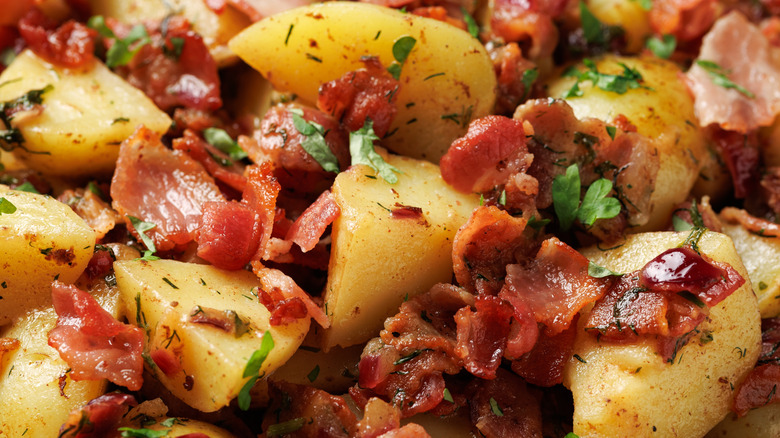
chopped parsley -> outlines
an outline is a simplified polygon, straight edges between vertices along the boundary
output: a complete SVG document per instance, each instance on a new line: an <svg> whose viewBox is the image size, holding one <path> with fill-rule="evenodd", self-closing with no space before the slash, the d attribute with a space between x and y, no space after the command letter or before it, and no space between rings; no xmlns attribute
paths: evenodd
<svg viewBox="0 0 780 438"><path fill-rule="evenodd" d="M312 121L308 121L303 118L303 111L300 109L290 109L294 126L305 138L301 143L301 147L326 171L335 173L339 173L339 166L337 158L328 145L324 137L326 133L323 126Z"/></svg>
<svg viewBox="0 0 780 438"><path fill-rule="evenodd" d="M496 400L492 397L489 399L490 407L491 405L491 410L493 414L500 417L504 415L502 408L499 405Z"/></svg>
<svg viewBox="0 0 780 438"><path fill-rule="evenodd" d="M474 18L465 8L466 7L461 6L461 14L462 12L464 22L466 23L468 32L475 38L478 38L480 29L479 26Z"/></svg>
<svg viewBox="0 0 780 438"><path fill-rule="evenodd" d="M408 35L398 38L394 43L392 49L393 56L395 60L391 64L387 69L390 74L397 80L400 78L402 67L416 43L416 39Z"/></svg>
<svg viewBox="0 0 780 438"><path fill-rule="evenodd" d="M443 392L443 399L451 403L454 403L454 399L453 399L451 394L448 388L445 388Z"/></svg>
<svg viewBox="0 0 780 438"><path fill-rule="evenodd" d="M0 215L5 214L12 214L17 211L17 207L11 202L4 197L0 197Z"/></svg>
<svg viewBox="0 0 780 438"><path fill-rule="evenodd" d="M45 154L46 155L51 154L48 152L37 152L29 151L22 145L25 141L24 137L17 128L12 128L11 121L16 113L33 109L34 107L43 103L42 95L47 92L51 91L54 87L50 84L43 88L30 90L18 98L3 102L0 106L0 119L7 129L0 129L0 146L3 150L10 151L17 147L21 148L29 153Z"/></svg>
<svg viewBox="0 0 780 438"><path fill-rule="evenodd" d="M144 428L138 429L127 427L121 427L116 430L121 432L121 437L144 438L159 438L167 436L171 429L160 430L156 430L148 429Z"/></svg>
<svg viewBox="0 0 780 438"><path fill-rule="evenodd" d="M247 153L239 146L237 142L232 139L227 132L221 129L211 127L204 130L203 133L204 139L210 144L228 155L233 160L238 161L247 157Z"/></svg>
<svg viewBox="0 0 780 438"><path fill-rule="evenodd" d="M588 45L604 50L613 39L626 33L623 28L618 26L605 25L593 14L587 6L584 1L580 0L579 7L583 35Z"/></svg>
<svg viewBox="0 0 780 438"><path fill-rule="evenodd" d="M726 76L732 73L730 70L725 69L713 61L703 60L697 60L696 64L705 70L714 84L722 87L726 89L734 89L745 96L752 99L756 95L740 85L735 83Z"/></svg>
<svg viewBox="0 0 780 438"><path fill-rule="evenodd" d="M302 428L305 423L307 422L307 418L303 417L300 417L280 423L269 425L266 431L266 436L270 438L271 437L281 436L290 434Z"/></svg>
<svg viewBox="0 0 780 438"><path fill-rule="evenodd" d="M606 126L606 130L611 139L614 140L617 132L617 128L613 126Z"/></svg>
<svg viewBox="0 0 780 438"><path fill-rule="evenodd" d="M376 135L373 129L373 121L367 118L362 128L349 134L349 145L352 165L361 164L369 166L371 168L388 183L392 184L396 183L398 179L396 173L402 173L399 169L386 162L382 156L375 151L373 141L380 139Z"/></svg>
<svg viewBox="0 0 780 438"><path fill-rule="evenodd" d="M644 80L641 74L638 70L629 67L623 63L618 63L623 69L622 73L618 75L602 73L598 71L596 64L591 59L587 58L582 61L588 69L584 71L580 71L573 67L564 72L564 76L572 77L576 78L576 82L563 96L564 98L579 97L583 95L583 91L578 87L582 82L589 81L596 87L609 92L613 92L619 94L624 94L630 89L635 89L639 88L649 90L654 90L642 84Z"/></svg>
<svg viewBox="0 0 780 438"><path fill-rule="evenodd" d="M140 24L133 27L125 38L118 38L112 30L106 25L104 17L99 15L91 17L88 21L87 25L98 32L102 37L115 40L106 53L106 65L110 68L127 65L134 57L142 47L150 43L151 40L144 26Z"/></svg>
<svg viewBox="0 0 780 438"><path fill-rule="evenodd" d="M565 174L556 176L552 185L552 194L555 212L559 220L559 224L563 230L568 230L576 219L587 226L591 226L596 220L613 218L620 213L621 205L617 199L606 196L612 191L612 182L604 178L594 181L587 190L581 202L580 201L581 184L578 165L574 164L568 167Z"/></svg>
<svg viewBox="0 0 780 438"><path fill-rule="evenodd" d="M531 91L532 86L538 77L539 76L539 72L537 68L532 68L524 71L522 76L521 81L524 87L523 97L522 100L526 100Z"/></svg>
<svg viewBox="0 0 780 438"><path fill-rule="evenodd" d="M675 50L677 41L675 36L667 33L660 38L653 36L646 41L646 47L656 56L663 59L669 59Z"/></svg>
<svg viewBox="0 0 780 438"><path fill-rule="evenodd" d="M155 256L156 248L154 241L145 233L148 231L155 228L156 224L142 221L136 217L132 216L128 216L128 218L147 249L141 259L146 260L157 260L160 258Z"/></svg>
<svg viewBox="0 0 780 438"><path fill-rule="evenodd" d="M185 43L185 39L181 37L172 37L167 39L165 43L162 46L162 50L164 55L174 60L178 61L181 56Z"/></svg>
<svg viewBox="0 0 780 438"><path fill-rule="evenodd" d="M617 273L606 268L598 265L592 262L589 262L588 271L588 275L595 278L604 278L610 276L621 276L624 274Z"/></svg>
<svg viewBox="0 0 780 438"><path fill-rule="evenodd" d="M254 352L247 363L242 376L244 378L251 377L245 384L240 391L238 397L238 404L240 409L245 411L249 409L251 401L250 391L260 377L259 372L264 362L274 347L274 341L270 331L267 331L263 336L260 348Z"/></svg>
<svg viewBox="0 0 780 438"><path fill-rule="evenodd" d="M320 370L320 369L319 365L315 365L315 366L307 375L307 379L311 382L313 383L317 378L319 374Z"/></svg>

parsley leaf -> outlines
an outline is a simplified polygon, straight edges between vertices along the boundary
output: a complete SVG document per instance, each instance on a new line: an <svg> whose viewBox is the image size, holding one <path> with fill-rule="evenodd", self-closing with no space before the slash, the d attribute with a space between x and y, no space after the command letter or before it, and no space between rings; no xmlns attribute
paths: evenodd
<svg viewBox="0 0 780 438"><path fill-rule="evenodd" d="M589 186L576 217L584 224L590 227L598 219L606 219L614 217L620 213L621 205L617 199L607 196L613 188L612 182L604 178L595 181Z"/></svg>
<svg viewBox="0 0 780 438"><path fill-rule="evenodd" d="M451 394L448 388L445 388L443 392L443 399L451 403L454 403L454 399L453 399Z"/></svg>
<svg viewBox="0 0 780 438"><path fill-rule="evenodd" d="M158 260L159 258L153 255L156 251L156 247L153 240L144 233L156 227L156 224L142 221L136 217L132 216L128 216L129 219L134 229L138 232L139 236L147 249L141 259L148 260Z"/></svg>
<svg viewBox="0 0 780 438"><path fill-rule="evenodd" d="M606 126L606 130L611 139L614 140L617 132L617 128L613 126Z"/></svg>
<svg viewBox="0 0 780 438"><path fill-rule="evenodd" d="M301 142L301 146L326 172L339 173L339 167L337 159L326 142L324 137L325 133L324 127L321 125L303 118L303 111L300 109L290 109L292 116L294 127L306 138Z"/></svg>
<svg viewBox="0 0 780 438"><path fill-rule="evenodd" d="M238 397L238 405L241 410L248 410L251 403L250 391L260 377L259 372L264 362L268 355L274 347L274 341L270 331L264 333L260 348L254 352L247 363L242 376L244 378L251 377L245 384L240 391Z"/></svg>
<svg viewBox="0 0 780 438"><path fill-rule="evenodd" d="M229 155L230 159L237 161L241 160L247 157L247 153L239 146L237 142L232 139L227 132L221 129L211 127L203 130L203 135L206 141L207 142L221 151Z"/></svg>
<svg viewBox="0 0 780 438"><path fill-rule="evenodd" d="M660 38L653 36L646 41L646 47L658 57L663 59L667 59L674 53L676 46L676 36L667 33Z"/></svg>
<svg viewBox="0 0 780 438"><path fill-rule="evenodd" d="M602 30L602 22L596 18L588 8L584 1L580 0L579 7L582 27L585 38L588 43L604 45L605 39Z"/></svg>
<svg viewBox="0 0 780 438"><path fill-rule="evenodd" d="M589 262L588 269L588 275L595 278L602 278L610 276L621 276L624 274L617 273L608 269L598 265L592 262Z"/></svg>
<svg viewBox="0 0 780 438"><path fill-rule="evenodd" d="M555 212L559 220L560 227L564 230L568 230L576 219L587 226L591 226L598 219L606 219L614 217L620 213L621 207L620 203L617 199L607 196L612 189L612 182L604 178L594 181L588 189L580 204L581 184L578 165L574 164L568 167L565 174L556 176L552 184L552 194Z"/></svg>
<svg viewBox="0 0 780 438"><path fill-rule="evenodd" d="M394 42L392 49L393 56L395 60L387 69L390 74L397 80L400 78L401 70L402 67L416 43L416 39L410 36L402 36Z"/></svg>
<svg viewBox="0 0 780 438"><path fill-rule="evenodd" d="M143 46L152 42L144 26L140 24L133 27L125 38L121 39L117 37L113 31L106 25L104 17L98 15L90 18L87 23L88 27L95 29L101 36L115 40L106 53L106 65L110 68L127 65Z"/></svg>
<svg viewBox="0 0 780 438"><path fill-rule="evenodd" d="M0 197L0 215L5 214L11 214L17 211L17 209L15 205L9 201L4 197Z"/></svg>
<svg viewBox="0 0 780 438"><path fill-rule="evenodd" d="M122 432L120 437L145 438L159 438L167 436L171 429L159 430L153 430L144 428L140 429L136 429L127 427L121 427L116 430Z"/></svg>
<svg viewBox="0 0 780 438"><path fill-rule="evenodd" d="M319 374L320 370L320 369L319 365L315 365L315 366L307 375L307 379L311 382L313 383L317 378Z"/></svg>
<svg viewBox="0 0 780 438"><path fill-rule="evenodd" d="M270 438L271 437L281 436L290 434L302 428L305 423L307 422L307 418L303 417L299 417L294 419L286 421L286 422L269 425L266 431L266 436Z"/></svg>
<svg viewBox="0 0 780 438"><path fill-rule="evenodd" d="M362 128L349 134L349 145L352 165L361 164L369 166L380 176L386 181L391 184L396 183L398 179L395 173L402 173L399 169L389 164L375 151L373 142L379 139L376 135L373 129L373 121L367 118Z"/></svg>
<svg viewBox="0 0 780 438"><path fill-rule="evenodd" d="M25 181L25 182L21 184L14 188L14 190L27 192L32 193L40 194L40 192L36 189L34 185L28 181Z"/></svg>
<svg viewBox="0 0 780 438"><path fill-rule="evenodd" d="M489 400L490 406L491 406L491 410L493 414L500 417L504 415L503 411L496 401L492 396Z"/></svg>
<svg viewBox="0 0 780 438"><path fill-rule="evenodd" d="M618 64L624 69L620 75L602 73L598 71L596 64L590 59L586 58L582 61L588 69L584 71L580 71L574 68L570 68L564 72L564 76L575 77L577 80L573 86L564 94L563 98L577 97L582 96L583 92L579 89L579 84L585 81L590 81L594 86L606 91L622 94L626 93L630 89L635 89L640 88L653 91L653 89L641 84L644 80L641 74L638 70L629 67L623 63Z"/></svg>
<svg viewBox="0 0 780 438"><path fill-rule="evenodd" d="M479 26L473 16L469 14L465 7L461 6L461 14L462 12L464 22L466 23L468 32L475 38L479 38Z"/></svg>
<svg viewBox="0 0 780 438"><path fill-rule="evenodd" d="M703 60L697 60L696 64L704 69L708 74L713 83L726 89L734 89L740 93L751 99L755 97L755 94L741 86L728 79L727 75L731 74L731 71L725 69L713 61Z"/></svg>
<svg viewBox="0 0 780 438"><path fill-rule="evenodd" d="M531 88L533 84L539 76L539 72L537 68L532 69L524 71L522 76L521 81L524 87L523 97L522 100L525 100L531 92Z"/></svg>

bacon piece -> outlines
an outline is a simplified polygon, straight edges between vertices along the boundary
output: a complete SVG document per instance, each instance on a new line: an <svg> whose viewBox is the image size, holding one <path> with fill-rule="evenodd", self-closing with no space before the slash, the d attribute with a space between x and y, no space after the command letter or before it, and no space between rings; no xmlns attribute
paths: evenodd
<svg viewBox="0 0 780 438"><path fill-rule="evenodd" d="M2 0L0 3L0 7L2 7L3 13L1 18L0 16L0 26L17 26L17 22L29 12L34 7L34 0Z"/></svg>
<svg viewBox="0 0 780 438"><path fill-rule="evenodd" d="M244 191L241 203L249 207L255 214L256 227L259 227L260 238L256 253L252 260L268 259L270 255L267 247L273 228L276 205L276 200L280 190L280 186L273 174L272 166L267 161L259 165L246 167L247 185Z"/></svg>
<svg viewBox="0 0 780 438"><path fill-rule="evenodd" d="M774 363L769 363L758 366L750 372L746 378L739 387L736 392L732 409L740 417L745 415L752 409L772 403L776 403L780 402L780 395L776 395L777 386L780 386L780 364Z"/></svg>
<svg viewBox="0 0 780 438"><path fill-rule="evenodd" d="M510 291L506 284L499 293L498 297L510 304L513 312L504 357L510 360L515 360L532 349L538 340L540 330L535 317L530 307L523 298L519 295Z"/></svg>
<svg viewBox="0 0 780 438"><path fill-rule="evenodd" d="M258 297L260 301L271 313L270 322L271 326L283 325L305 317L309 314L304 301L299 297L285 298L279 289L274 289L269 292L263 290L259 291Z"/></svg>
<svg viewBox="0 0 780 438"><path fill-rule="evenodd" d="M512 42L508 44L499 46L487 45L496 75L498 90L495 112L499 114L512 114L518 105L528 98L532 90L523 82L524 74L537 66L533 62L524 58L522 52L517 43Z"/></svg>
<svg viewBox="0 0 780 438"><path fill-rule="evenodd" d="M657 0L652 2L652 7L649 13L650 23L656 34L673 34L679 42L686 42L694 40L704 35L718 17L720 12L718 3L713 0Z"/></svg>
<svg viewBox="0 0 780 438"><path fill-rule="evenodd" d="M510 265L506 267L507 274L506 285L502 292L516 296L528 305L537 322L545 324L545 333L552 336L568 328L576 314L588 304L600 299L609 289L611 282L610 278L600 279L592 277L588 274L589 261L574 249L553 237L543 242L541 247L534 260L524 265Z"/></svg>
<svg viewBox="0 0 780 438"><path fill-rule="evenodd" d="M512 362L511 367L514 372L524 378L527 382L538 386L549 387L561 383L563 378L563 369L567 362L571 359L574 342L577 332L577 314L568 329L551 336L545 332L541 332L539 338L531 351L520 358Z"/></svg>
<svg viewBox="0 0 780 438"><path fill-rule="evenodd" d="M181 363L171 351L163 348L159 348L151 351L150 356L155 365L167 376L171 376L182 370Z"/></svg>
<svg viewBox="0 0 780 438"><path fill-rule="evenodd" d="M490 296L478 296L475 303L476 312L469 307L462 307L454 317L457 324L457 342L456 353L463 362L464 367L472 374L483 379L492 379L496 377L496 371L500 364L505 351L510 330L510 321L513 314L511 307L498 297Z"/></svg>
<svg viewBox="0 0 780 438"><path fill-rule="evenodd" d="M341 121L342 125L349 131L356 131L362 128L367 118L373 120L373 128L377 136L381 138L386 135L397 111L395 104L397 90L400 85L398 81L391 76L376 57L365 57L361 59L365 68L346 73L340 78L320 85L317 107Z"/></svg>
<svg viewBox="0 0 780 438"><path fill-rule="evenodd" d="M493 36L501 39L506 42L517 42L530 43L529 55L532 60L551 56L558 42L558 31L553 20L563 13L568 2L567 0L537 0L520 2L515 0L495 0L493 9L493 13L489 20Z"/></svg>
<svg viewBox="0 0 780 438"><path fill-rule="evenodd" d="M116 258L113 252L110 248L101 247L96 248L83 273L90 279L103 278L112 272L113 268L113 263Z"/></svg>
<svg viewBox="0 0 780 438"><path fill-rule="evenodd" d="M347 136L333 117L316 109L288 104L280 104L268 109L259 127L253 134L254 143L242 138L241 144L247 152L251 160L257 163L267 160L273 161L275 168L274 174L279 180L283 188L298 196L309 194L317 194L329 188L335 178L335 173L325 171L319 163L301 146L307 139L294 125L292 111L303 111L302 117L305 121L321 125L325 131L324 139L331 152L336 156L340 170L346 169L350 163Z"/></svg>
<svg viewBox="0 0 780 438"><path fill-rule="evenodd" d="M146 233L154 240L157 251L171 250L175 245L184 245L193 240L195 231L199 228L204 204L209 201L221 201L223 197L211 178L199 164L180 151L171 151L162 144L158 135L144 127L140 127L134 134L122 143L111 185L111 196L113 200L113 207L123 216L133 216L157 226ZM130 221L125 218L128 229L132 228Z"/></svg>
<svg viewBox="0 0 780 438"><path fill-rule="evenodd" d="M376 438L432 438L423 427L418 424L414 423L409 423L398 429L392 430L385 433Z"/></svg>
<svg viewBox="0 0 780 438"><path fill-rule="evenodd" d="M731 175L734 189L734 197L744 199L758 188L758 183L760 159L760 148L756 133L745 134L716 128L709 131L709 136L726 164Z"/></svg>
<svg viewBox="0 0 780 438"><path fill-rule="evenodd" d="M521 437L527 438L542 437L542 416L539 403L522 379L502 369L499 369L495 380L473 380L467 388L471 421L480 432L481 436L498 438Z"/></svg>
<svg viewBox="0 0 780 438"><path fill-rule="evenodd" d="M186 129L182 137L173 140L173 149L184 151L195 160L199 162L216 181L221 182L233 189L242 193L246 186L246 177L243 176L244 166L237 162L233 161L224 153L201 138L190 129Z"/></svg>
<svg viewBox="0 0 780 438"><path fill-rule="evenodd" d="M702 127L714 123L719 124L723 129L745 133L759 127L771 124L780 109L780 66L778 62L778 49L771 46L759 29L738 12L734 11L719 19L703 39L698 59L714 62L730 73L726 76L735 83L753 93L753 97L746 96L735 89L727 89L714 83L709 75L702 67L695 63L687 73L688 84L695 99L695 111Z"/></svg>
<svg viewBox="0 0 780 438"><path fill-rule="evenodd" d="M224 10L227 5L227 0L204 0L207 7L218 14L220 14L225 11Z"/></svg>
<svg viewBox="0 0 780 438"><path fill-rule="evenodd" d="M18 26L19 31L29 47L39 56L50 63L69 68L89 68L94 60L94 40L98 35L96 31L82 24L72 20L65 23L55 29L56 24L51 21L37 8L33 8L19 21Z"/></svg>
<svg viewBox="0 0 780 438"><path fill-rule="evenodd" d="M266 411L262 426L263 430L267 431L269 426L301 418L305 419L301 428L296 431L294 435L301 437L346 437L353 436L357 425L357 418L343 399L316 388L284 382L270 382L270 388L272 404Z"/></svg>
<svg viewBox="0 0 780 438"><path fill-rule="evenodd" d="M308 315L318 323L322 328L327 329L330 325L328 317L324 312L312 299L308 294L299 287L294 281L279 270L265 268L258 262L254 261L251 263L253 271L261 281L261 289L266 291L275 290L279 290L286 299L297 297L303 302L306 308Z"/></svg>
<svg viewBox="0 0 780 438"><path fill-rule="evenodd" d="M415 15L424 17L444 22L463 30L467 30L467 25L463 20L450 16L446 8L442 6L429 6L425 7L412 8L411 13Z"/></svg>
<svg viewBox="0 0 780 438"><path fill-rule="evenodd" d="M155 102L158 107L165 111L181 106L203 110L215 110L221 107L220 86L217 65L200 35L191 29L187 20L175 15L165 21L167 27L164 35L161 28L146 28L153 43L144 45L126 66L119 67L115 70L131 84L142 91ZM108 23L119 39L126 37L130 29L110 19ZM182 52L176 56L169 55L171 51L180 46ZM174 41L182 42L175 45Z"/></svg>
<svg viewBox="0 0 780 438"><path fill-rule="evenodd" d="M533 159L526 147L525 133L522 122L501 116L487 116L471 121L465 136L455 140L440 161L442 178L457 190L465 193L476 192L484 192L503 184L511 174L525 172L529 167Z"/></svg>
<svg viewBox="0 0 780 438"><path fill-rule="evenodd" d="M64 191L57 199L68 205L95 231L97 240L100 240L122 220L121 216L96 194L92 190L77 189Z"/></svg>
<svg viewBox="0 0 780 438"><path fill-rule="evenodd" d="M319 241L329 225L340 215L340 208L333 198L332 194L329 190L322 193L313 204L312 204L297 218L288 231L284 238L297 244L303 252L307 252L313 249Z"/></svg>
<svg viewBox="0 0 780 438"><path fill-rule="evenodd" d="M382 436L386 433L400 428L400 422L401 418L400 411L395 407L375 397L368 400L365 406L363 419L358 422L355 438L374 438Z"/></svg>
<svg viewBox="0 0 780 438"><path fill-rule="evenodd" d="M527 221L523 218L516 218L493 206L481 206L474 211L466 224L459 229L454 239L452 256L454 274L459 284L469 291L477 291L494 294L500 290L506 271L506 266L518 260L518 255L527 252L532 245L524 234Z"/></svg>
<svg viewBox="0 0 780 438"><path fill-rule="evenodd" d="M701 216L704 227L711 231L721 233L722 231L722 222L711 206L708 196L703 196L701 200L696 204L696 208ZM680 219L693 226L693 221L691 215L692 201L687 201L678 205L673 214ZM669 231L673 231L673 223L670 223Z"/></svg>
<svg viewBox="0 0 780 438"><path fill-rule="evenodd" d="M52 299L58 318L56 327L49 332L48 344L56 349L72 370L70 375L75 380L97 380L105 378L116 384L134 391L140 389L143 381L143 359L141 355L143 351L144 333L140 328L121 323L104 310L92 296L74 286L55 281L52 285Z"/></svg>
<svg viewBox="0 0 780 438"><path fill-rule="evenodd" d="M73 410L69 415L65 423L61 426L58 438L101 438L110 436L117 431L120 421L130 408L138 404L133 395L117 393L108 393L91 400L84 406Z"/></svg>
<svg viewBox="0 0 780 438"><path fill-rule="evenodd" d="M233 201L220 201L203 203L203 214L200 227L195 239L198 245L197 255L220 269L232 270L242 269L249 263L257 252L260 241L262 229L255 224L255 211L245 204Z"/></svg>
<svg viewBox="0 0 780 438"><path fill-rule="evenodd" d="M729 223L735 224L739 224L750 232L765 237L780 237L780 225L770 221L750 215L747 211L733 207L726 207L721 210L720 218Z"/></svg>
<svg viewBox="0 0 780 438"><path fill-rule="evenodd" d="M258 21L265 17L268 17L290 9L311 4L310 0L226 0L237 9L247 15L253 21Z"/></svg>

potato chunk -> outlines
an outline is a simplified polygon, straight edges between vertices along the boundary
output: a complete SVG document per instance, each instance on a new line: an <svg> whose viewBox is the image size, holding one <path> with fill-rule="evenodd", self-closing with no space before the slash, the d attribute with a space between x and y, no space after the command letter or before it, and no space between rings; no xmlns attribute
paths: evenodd
<svg viewBox="0 0 780 438"><path fill-rule="evenodd" d="M289 359L301 343L309 328L310 318L299 319L289 324L270 326L270 311L258 301L256 288L269 291L274 285L265 284L252 273L245 271L224 271L209 265L200 265L167 260L148 261L137 260L115 262L116 277L130 321L147 330L149 353L153 359L157 350L174 359L174 364L165 371L159 365L149 368L169 391L189 405L204 412L213 412L230 403L249 379L242 376L252 354L261 347L263 336L271 332L275 345L263 363L259 375L267 375ZM223 316L212 323L198 321L198 314ZM225 329L221 322L233 323L233 330Z"/></svg>
<svg viewBox="0 0 780 438"><path fill-rule="evenodd" d="M583 96L566 98L578 118L593 117L611 124L618 115L624 115L637 129L638 133L648 137L656 148L661 161L650 203L649 221L634 231L645 231L661 229L668 221L674 207L685 200L698 177L702 164L707 156L703 136L693 110L693 101L685 86L679 78L680 70L675 64L653 57L630 58L626 57L606 56L596 61L598 72L608 74L622 74L623 68L620 63L638 71L644 78L642 85L649 88L629 89L626 93L621 94L596 88L590 81L580 83ZM571 77L561 77L550 82L548 90L550 96L561 97L574 85L575 79ZM578 69L584 71L585 65L576 65Z"/></svg>
<svg viewBox="0 0 780 438"><path fill-rule="evenodd" d="M4 330L0 330L0 336L20 340L20 349L2 355L0 359L0 426L1 437L49 438L58 436L60 427L67 419L72 410L103 394L107 386L106 380L88 381L74 381L69 376L69 367L56 350L48 345L48 332L56 326L57 316L53 308L49 307L33 310L25 314ZM118 290L105 287L96 289L93 294L101 306L116 318L121 317ZM47 291L51 295L51 285Z"/></svg>
<svg viewBox="0 0 780 438"><path fill-rule="evenodd" d="M341 214L333 224L331 257L325 294L326 310L331 321L331 328L324 332L324 349L337 345L344 347L363 342L374 336L382 327L384 319L395 314L404 299L422 293L438 282L448 282L452 276L452 242L457 229L464 224L478 203L477 196L459 194L442 180L438 167L426 162L398 156L389 156L388 162L402 171L396 184L389 184L364 165L354 166L337 176L333 189L334 198L341 208ZM419 216L399 217L406 211L400 211L394 218L393 210L404 210L404 206L422 209Z"/></svg>
<svg viewBox="0 0 780 438"><path fill-rule="evenodd" d="M68 206L48 196L13 190L0 185L0 196L16 208L16 212L0 214L0 253L3 257L0 266L0 326L8 324L16 317L29 310L51 304L51 283L56 278L67 283L73 283L86 267L93 253L96 233Z"/></svg>
<svg viewBox="0 0 780 438"><path fill-rule="evenodd" d="M724 224L722 228L724 233L732 239L749 275L753 288L758 300L758 304L762 318L769 318L780 316L780 239L764 237L751 233L739 225Z"/></svg>
<svg viewBox="0 0 780 438"><path fill-rule="evenodd" d="M11 101L31 91L51 86L50 90L42 94L43 110L39 113L18 114L11 122L14 128L18 129L24 138L23 148L17 147L14 152L26 165L45 174L70 177L110 175L113 171L120 144L141 124L160 134L167 132L172 120L154 105L144 94L113 73L100 62L95 60L92 69L85 71L71 70L50 64L35 55L32 51L26 50L20 54L0 76L0 102Z"/></svg>
<svg viewBox="0 0 780 438"><path fill-rule="evenodd" d="M481 43L466 32L442 22L370 4L338 1L299 8L269 17L251 26L232 39L229 47L241 58L260 72L279 90L293 93L308 103L316 102L320 85L362 67L361 56L377 56L385 67L394 62L393 45L401 36L412 36L416 41L403 66L396 98L397 114L389 132L396 131L384 140L384 145L396 153L437 162L454 139L465 134L469 121L488 114L494 105L496 81L491 61Z"/></svg>
<svg viewBox="0 0 780 438"><path fill-rule="evenodd" d="M707 232L698 244L701 252L714 260L728 263L746 279L746 283L726 299L710 309L709 318L697 326L704 338L695 337L677 353L675 363L665 363L651 342L625 345L602 342L582 329L577 335L573 352L578 358L571 358L564 371L564 384L572 390L574 401L574 432L581 437L622 436L643 437L661 436L674 437L701 437L729 413L733 395L732 385L737 386L754 365L760 351L760 320L757 304L744 268L730 239L722 234ZM593 262L617 272L630 272L640 268L658 254L683 242L688 234L667 232L633 235L619 248L607 251L591 248L583 252Z"/></svg>

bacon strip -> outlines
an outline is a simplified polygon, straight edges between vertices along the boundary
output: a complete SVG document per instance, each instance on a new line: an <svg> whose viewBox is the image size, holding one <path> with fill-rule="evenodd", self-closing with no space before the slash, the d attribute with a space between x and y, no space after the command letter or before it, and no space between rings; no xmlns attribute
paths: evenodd
<svg viewBox="0 0 780 438"><path fill-rule="evenodd" d="M200 227L195 240L198 244L197 255L221 269L234 270L242 269L251 261L258 249L262 230L255 225L256 214L251 208L244 204L233 201L220 201L216 202L208 202L203 205L203 214Z"/></svg>
<svg viewBox="0 0 780 438"><path fill-rule="evenodd" d="M130 394L110 393L98 397L90 401L84 406L73 410L69 415L65 423L61 426L58 438L101 438L109 436L115 433L120 421L130 408L137 405L135 398Z"/></svg>
<svg viewBox="0 0 780 438"><path fill-rule="evenodd" d="M310 205L295 221L287 232L285 239L290 240L298 245L304 253L313 249L317 244L329 225L340 215L340 208L333 198L332 194L329 190L322 193L313 204Z"/></svg>
<svg viewBox="0 0 780 438"><path fill-rule="evenodd" d="M82 68L89 67L94 61L94 39L98 36L97 32L81 23L71 20L54 29L57 25L51 21L37 8L32 8L18 23L19 32L29 47L39 56L51 63L69 68Z"/></svg>
<svg viewBox="0 0 780 438"><path fill-rule="evenodd" d="M142 329L131 325L120 323L104 310L92 296L74 286L55 281L52 285L52 299L58 318L56 327L49 332L48 344L56 349L71 368L71 377L75 380L97 380L105 378L116 384L134 391L139 390L143 382L143 359L141 355L143 351L144 334Z"/></svg>
<svg viewBox="0 0 780 438"><path fill-rule="evenodd" d="M303 302L306 308L308 315L318 323L323 328L327 329L330 325L329 319L322 309L316 304L308 294L304 291L289 277L280 271L263 267L259 262L254 261L251 263L253 271L261 281L262 289L268 291L275 290L279 290L285 298L298 298Z"/></svg>

